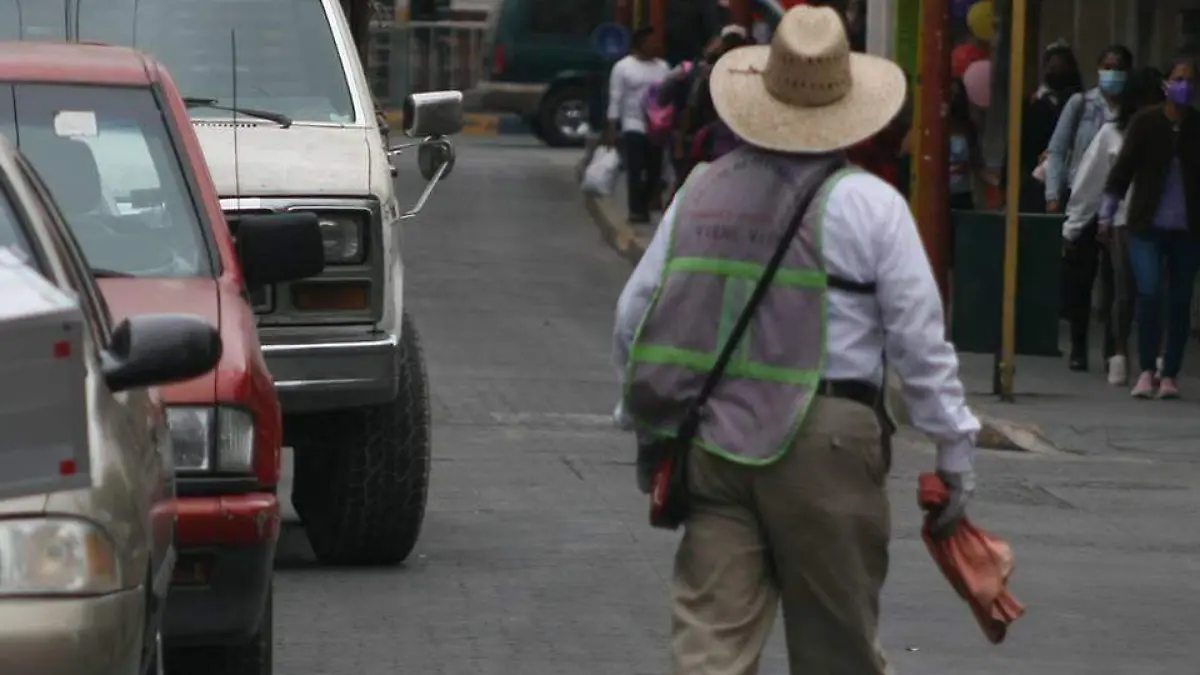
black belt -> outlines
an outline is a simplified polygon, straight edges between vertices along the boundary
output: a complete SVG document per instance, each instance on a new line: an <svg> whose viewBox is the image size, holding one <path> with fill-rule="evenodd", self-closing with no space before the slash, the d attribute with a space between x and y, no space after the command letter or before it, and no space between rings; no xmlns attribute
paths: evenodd
<svg viewBox="0 0 1200 675"><path fill-rule="evenodd" d="M873 409L878 409L882 407L883 403L879 387L869 381L855 380L829 380L821 379L816 389L816 394L833 398L845 399L860 403Z"/></svg>
<svg viewBox="0 0 1200 675"><path fill-rule="evenodd" d="M895 424L886 408L886 404L879 387L870 382L859 380L827 380L821 379L816 389L816 395L849 400L871 408L877 416L881 430L881 450L886 468L890 471L892 460L891 436L897 431Z"/></svg>

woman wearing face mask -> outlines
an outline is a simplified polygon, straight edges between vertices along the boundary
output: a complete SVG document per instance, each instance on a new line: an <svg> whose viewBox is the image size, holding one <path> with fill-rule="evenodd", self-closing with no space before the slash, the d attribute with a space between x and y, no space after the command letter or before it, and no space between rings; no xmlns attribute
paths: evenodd
<svg viewBox="0 0 1200 675"><path fill-rule="evenodd" d="M1144 68L1130 75L1128 82L1119 98L1117 115L1113 120L1103 125L1080 160L1072 182L1063 230L1064 240L1078 242L1087 228L1096 226L1096 219L1110 172L1122 148L1126 131L1135 114L1147 108L1163 104L1163 74L1155 68ZM1126 199L1117 210L1110 227L1106 226L1097 228L1097 239L1108 253L1107 260L1112 281L1112 303L1106 324L1105 350L1113 355L1108 360L1108 382L1113 385L1126 385L1128 346L1136 288L1129 268Z"/></svg>
<svg viewBox="0 0 1200 675"><path fill-rule="evenodd" d="M1021 211L1037 213L1045 211L1044 187L1032 176L1043 152L1047 148L1054 133L1064 107L1071 97L1082 90L1081 78L1077 61L1070 47L1062 43L1056 43L1045 50L1042 61L1043 83L1035 93L1025 112L1022 131L1022 176L1026 177L1021 192Z"/></svg>
<svg viewBox="0 0 1200 675"><path fill-rule="evenodd" d="M1197 74L1194 56L1178 59L1170 71L1165 88L1167 102L1136 114L1129 126L1121 152L1109 175L1099 216L1101 227L1112 225L1119 202L1133 185L1127 217L1129 263L1138 289L1136 313L1139 374L1131 395L1146 399L1154 395L1156 359L1162 333L1159 306L1164 266L1166 279L1166 346L1157 394L1160 399L1179 397L1177 380L1190 330L1192 297L1196 274L1200 267L1200 115L1194 108L1197 98Z"/></svg>
<svg viewBox="0 0 1200 675"><path fill-rule="evenodd" d="M1060 201L1069 198L1068 186L1075 180L1080 161L1102 126L1115 117L1133 58L1131 52L1123 45L1114 45L1105 50L1099 61L1099 87L1072 96L1063 109L1047 151L1045 195L1048 213L1060 212ZM1113 290L1112 266L1107 257L1109 252L1096 241L1096 223L1088 223L1082 228L1064 229L1064 308L1071 327L1071 344L1069 363L1071 370L1084 371L1088 369L1088 336L1091 319L1092 291L1098 270L1101 275L1102 307L1111 306ZM1103 359L1108 360L1114 355L1112 340L1105 340Z"/></svg>

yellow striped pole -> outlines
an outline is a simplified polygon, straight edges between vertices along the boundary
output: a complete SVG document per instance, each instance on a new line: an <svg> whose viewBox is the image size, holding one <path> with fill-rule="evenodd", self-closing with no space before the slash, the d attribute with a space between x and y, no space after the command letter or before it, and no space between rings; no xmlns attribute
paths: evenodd
<svg viewBox="0 0 1200 675"><path fill-rule="evenodd" d="M1007 162L1006 230L1005 245L1000 379L1002 400L1011 402L1014 397L1016 322L1016 306L1020 213L1020 189L1023 178L1021 168L1021 142L1024 100L1025 49L1027 14L1027 0L1012 0L1010 23L1011 28L1009 82L1009 130Z"/></svg>

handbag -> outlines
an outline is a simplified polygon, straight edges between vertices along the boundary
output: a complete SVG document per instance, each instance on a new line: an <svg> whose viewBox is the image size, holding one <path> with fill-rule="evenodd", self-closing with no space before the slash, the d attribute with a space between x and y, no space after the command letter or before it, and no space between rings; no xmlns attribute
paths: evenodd
<svg viewBox="0 0 1200 675"><path fill-rule="evenodd" d="M676 530L691 514L692 500L687 477L689 452L703 420L703 412L709 398L722 378L729 363L770 285L792 241L798 232L808 208L828 178L841 167L842 162L836 162L810 184L799 200L796 213L785 231L745 307L739 316L712 369L707 376L699 393L689 404L685 415L674 437L656 439L646 451L656 458L656 467L651 478L650 493L650 524L658 529Z"/></svg>

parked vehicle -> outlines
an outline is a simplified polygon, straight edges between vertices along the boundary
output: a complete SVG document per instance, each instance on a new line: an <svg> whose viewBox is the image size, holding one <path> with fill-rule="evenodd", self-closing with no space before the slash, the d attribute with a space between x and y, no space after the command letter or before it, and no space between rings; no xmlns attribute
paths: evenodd
<svg viewBox="0 0 1200 675"><path fill-rule="evenodd" d="M5 139L0 138L0 262L8 266L19 257L56 287L76 296L83 318L82 360L86 375L77 382L86 394L86 453L91 477L86 487L0 500L0 673L7 675L136 675L161 671L160 627L176 552L173 542L176 525L170 436L161 397L147 387L190 378L213 368L222 353L219 333L201 318L175 314L144 314L114 323L100 291L96 288L83 254L38 175ZM79 467L51 463L50 470L67 475ZM6 463L0 486L14 480L13 466ZM0 448L0 454L10 461L15 455L12 448ZM0 386L19 387L24 383L5 380Z"/></svg>
<svg viewBox="0 0 1200 675"><path fill-rule="evenodd" d="M537 136L550 146L583 146L590 98L588 86L607 71L609 65L593 44L592 35L597 26L614 18L615 10L612 0L502 0L489 15L489 25L484 39L485 79L470 95L485 109L519 115L527 121Z"/></svg>
<svg viewBox="0 0 1200 675"><path fill-rule="evenodd" d="M316 215L305 213L244 216L236 225L236 248L185 106L165 68L148 56L124 47L25 42L0 44L0 131L19 140L19 148L44 177L117 318L182 309L200 315L220 332L225 349L218 365L201 376L164 389L178 475L179 558L167 607L165 632L168 648L189 647L187 661L212 661L211 673L269 673L273 646L271 580L281 512L275 493L280 475L283 430L280 405L255 331L255 317L247 299L250 290L318 274L324 267L324 251Z"/></svg>
<svg viewBox="0 0 1200 675"><path fill-rule="evenodd" d="M326 264L323 274L303 281L262 284L254 298L259 335L283 407L285 439L296 455L293 500L318 558L327 563L358 564L398 563L407 557L417 541L424 515L430 466L429 400L424 362L414 321L404 310L400 223L418 212L434 186L453 167L453 148L445 138L462 128L462 94L457 92L415 94L406 99L405 132L416 139L418 164L429 185L412 211L402 212L394 192L390 153L339 0L261 0L236 6L187 0L140 0L136 3L88 2L78 3L78 40L128 44L134 42L166 65L182 91L227 216L234 225L258 214L318 214Z"/></svg>

